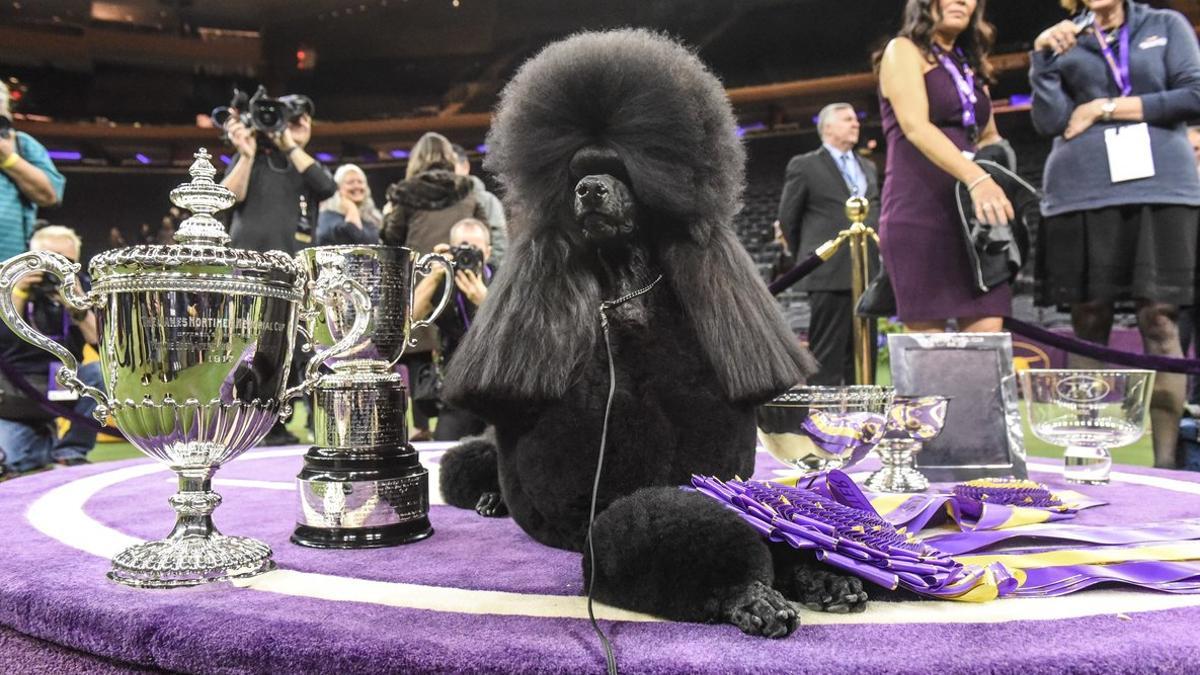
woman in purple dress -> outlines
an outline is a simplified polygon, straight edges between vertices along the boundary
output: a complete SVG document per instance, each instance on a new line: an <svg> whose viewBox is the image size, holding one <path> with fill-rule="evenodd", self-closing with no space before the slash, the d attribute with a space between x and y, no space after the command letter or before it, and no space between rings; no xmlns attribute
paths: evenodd
<svg viewBox="0 0 1200 675"><path fill-rule="evenodd" d="M909 331L942 332L948 319L955 319L960 331L996 332L1002 330L1002 318L1011 311L1011 290L1006 283L977 295L955 200L955 182L963 182L970 190L977 218L993 225L1005 225L1014 217L1012 205L990 175L971 160L976 147L1000 141L992 115L990 100L984 82L990 70L986 60L992 30L983 20L985 0L907 0L902 29L878 56L882 116L888 151L880 222L881 252L895 292L899 317Z"/></svg>

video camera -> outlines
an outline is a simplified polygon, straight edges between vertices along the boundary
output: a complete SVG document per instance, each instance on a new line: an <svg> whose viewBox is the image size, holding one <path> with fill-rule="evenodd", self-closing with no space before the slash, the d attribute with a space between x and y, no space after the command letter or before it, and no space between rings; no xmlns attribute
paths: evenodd
<svg viewBox="0 0 1200 675"><path fill-rule="evenodd" d="M482 250L470 244L461 244L450 249L449 254L452 258L452 263L456 271L461 270L470 270L478 274L482 269L484 260Z"/></svg>
<svg viewBox="0 0 1200 675"><path fill-rule="evenodd" d="M236 112L243 124L270 136L280 133L285 129L288 123L296 120L305 115L313 116L316 107L308 96L300 95L287 95L277 98L270 98L264 86L260 85L252 97L235 87L230 105L214 108L210 116L215 124L222 128Z"/></svg>

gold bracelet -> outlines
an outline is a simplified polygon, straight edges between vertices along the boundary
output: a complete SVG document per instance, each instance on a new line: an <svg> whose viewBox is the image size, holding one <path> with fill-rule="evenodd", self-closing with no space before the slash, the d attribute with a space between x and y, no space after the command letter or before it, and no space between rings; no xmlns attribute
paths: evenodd
<svg viewBox="0 0 1200 675"><path fill-rule="evenodd" d="M969 193L973 193L973 190L985 181L991 178L991 175L986 172L980 176L975 179L967 186Z"/></svg>
<svg viewBox="0 0 1200 675"><path fill-rule="evenodd" d="M0 169L6 170L12 168L20 160L20 156L14 152L7 157L3 162L0 162Z"/></svg>
<svg viewBox="0 0 1200 675"><path fill-rule="evenodd" d="M28 291L21 288L16 288L14 287L11 294L20 300L24 301L28 299L29 295Z"/></svg>

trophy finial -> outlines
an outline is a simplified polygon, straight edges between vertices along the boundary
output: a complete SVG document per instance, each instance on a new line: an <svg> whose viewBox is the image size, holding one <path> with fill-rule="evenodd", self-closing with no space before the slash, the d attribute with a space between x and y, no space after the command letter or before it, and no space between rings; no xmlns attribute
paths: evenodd
<svg viewBox="0 0 1200 675"><path fill-rule="evenodd" d="M204 147L194 154L195 159L189 168L190 182L182 184L169 194L172 203L191 212L192 216L183 221L175 235L175 241L180 244L205 244L223 247L230 239L223 225L211 215L230 207L237 202L232 192L214 181L216 170L211 161L211 156Z"/></svg>

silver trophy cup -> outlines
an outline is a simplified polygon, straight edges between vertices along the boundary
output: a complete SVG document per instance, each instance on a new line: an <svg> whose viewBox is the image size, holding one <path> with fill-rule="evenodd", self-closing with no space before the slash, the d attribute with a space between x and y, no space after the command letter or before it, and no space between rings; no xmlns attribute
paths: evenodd
<svg viewBox="0 0 1200 675"><path fill-rule="evenodd" d="M317 354L333 370L322 377L313 392L315 441L297 478L300 507L297 526L291 538L294 543L317 548L363 548L389 546L421 540L434 533L429 520L429 476L409 442L406 421L407 397L403 380L393 369L407 346L413 328L430 325L446 306L454 290L453 283L445 283L439 304L429 318L413 322L411 312L417 273L428 274L436 263L445 266L448 280L454 277L448 260L432 253L422 256L407 248L387 246L329 246L309 248L300 253L311 273L321 268L343 270L345 275L370 292L370 336L343 353L330 355L360 318L356 306L337 298L306 317Z"/></svg>
<svg viewBox="0 0 1200 675"><path fill-rule="evenodd" d="M179 492L168 500L178 514L175 527L167 538L131 546L113 558L110 579L137 587L176 587L254 575L274 568L269 546L251 538L220 535L210 517L222 498L210 488L216 469L256 444L280 417L286 415L292 398L316 386L319 362L310 365L303 383L288 390L286 385L300 309L304 304L348 303L368 308L365 291L330 267L311 276L303 265L280 251L263 253L227 248L224 228L210 214L233 205L233 194L211 180L216 172L202 148L190 170L193 180L170 193L173 203L194 213L178 230L175 245L130 247L102 253L90 262L93 288L87 295L76 290L77 265L54 253L32 252L17 256L0 265L0 317L18 336L56 356L64 364L57 377L60 384L97 400L96 419L112 417L123 434L143 453L166 464L179 476ZM61 278L64 303L73 309L95 311L100 331L99 349L106 392L87 386L77 378L78 362L70 352L29 327L14 304L11 290L20 276L39 271ZM330 359L362 341L370 322L363 317L326 354Z"/></svg>

